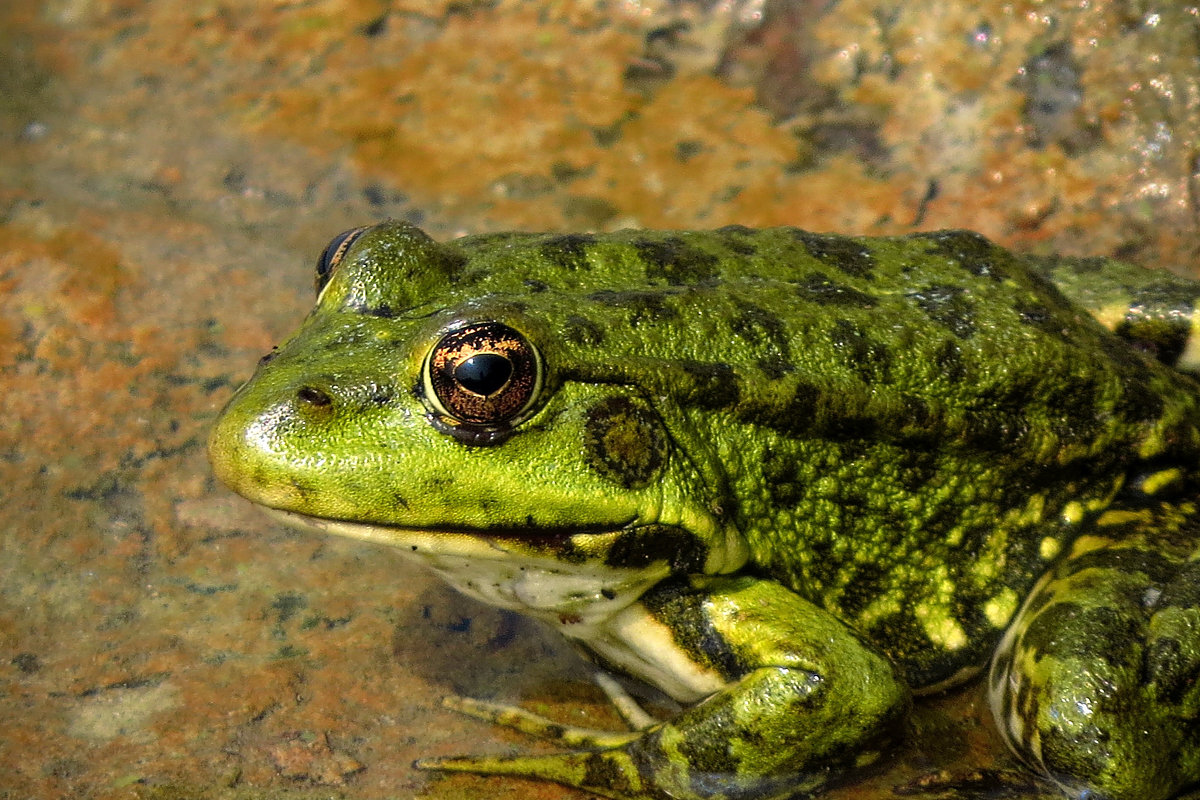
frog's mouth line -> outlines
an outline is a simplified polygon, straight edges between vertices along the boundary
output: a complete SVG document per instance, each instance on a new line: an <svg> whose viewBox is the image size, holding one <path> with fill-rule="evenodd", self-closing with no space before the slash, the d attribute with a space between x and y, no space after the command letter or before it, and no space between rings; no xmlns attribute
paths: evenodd
<svg viewBox="0 0 1200 800"><path fill-rule="evenodd" d="M639 527L637 520L632 518L622 523L560 527L497 528L411 527L323 518L281 509L263 508L269 515L290 526L411 550L432 550L444 555L477 556L482 544L487 544L488 549L507 551L532 547L552 549L578 536L602 536L622 533Z"/></svg>
<svg viewBox="0 0 1200 800"><path fill-rule="evenodd" d="M605 541L589 555L580 544L581 529L561 532L543 532L532 538L529 531L436 531L326 519L278 509L267 509L268 513L288 524L359 540L389 545L406 557L423 563L464 594L491 605L532 614L553 624L570 626L570 635L579 638L629 604L672 571L666 558L647 560L636 565L616 566L605 563ZM606 526L599 530L612 537L635 527L630 523L625 528Z"/></svg>

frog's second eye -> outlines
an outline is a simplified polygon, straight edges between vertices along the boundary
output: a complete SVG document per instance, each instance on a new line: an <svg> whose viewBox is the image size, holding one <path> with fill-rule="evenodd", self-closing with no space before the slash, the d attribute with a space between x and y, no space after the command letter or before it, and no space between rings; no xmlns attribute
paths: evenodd
<svg viewBox="0 0 1200 800"><path fill-rule="evenodd" d="M350 247L359 236L369 228L364 226L351 229L343 232L334 237L324 249L318 259L316 267L316 290L318 295L328 282L334 270L342 260Z"/></svg>
<svg viewBox="0 0 1200 800"><path fill-rule="evenodd" d="M445 334L430 351L423 368L423 382L427 399L437 413L451 423L481 427L499 426L512 421L532 406L542 384L542 363L537 350L521 333L502 323L489 321L470 324Z"/></svg>

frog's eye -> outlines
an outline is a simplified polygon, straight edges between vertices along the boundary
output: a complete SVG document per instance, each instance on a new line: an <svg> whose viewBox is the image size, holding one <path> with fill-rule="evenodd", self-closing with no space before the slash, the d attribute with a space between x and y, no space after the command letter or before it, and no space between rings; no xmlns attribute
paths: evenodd
<svg viewBox="0 0 1200 800"><path fill-rule="evenodd" d="M423 380L426 396L436 412L448 422L477 427L499 426L514 420L531 407L538 394L542 381L542 362L537 350L521 333L502 323L490 321L467 325L445 334L430 351L423 368Z"/></svg>
<svg viewBox="0 0 1200 800"><path fill-rule="evenodd" d="M351 229L343 232L334 237L324 249L318 259L316 267L316 290L318 295L329 281L333 272L344 257L350 247L362 233L369 229L366 226Z"/></svg>

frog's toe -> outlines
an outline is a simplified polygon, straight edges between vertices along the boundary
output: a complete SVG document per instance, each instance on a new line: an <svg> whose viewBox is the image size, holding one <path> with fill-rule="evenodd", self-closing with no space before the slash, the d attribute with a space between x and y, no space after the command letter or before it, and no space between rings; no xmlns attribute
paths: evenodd
<svg viewBox="0 0 1200 800"><path fill-rule="evenodd" d="M557 743L565 747L582 748L611 748L621 746L637 738L640 734L628 732L610 732L561 724L516 706L501 704L455 695L442 698L442 706L473 718L518 731L529 736Z"/></svg>
<svg viewBox="0 0 1200 800"><path fill-rule="evenodd" d="M703 771L678 759L665 759L652 751L659 743L655 741L648 750L645 740L626 747L593 751L579 751L538 755L459 757L421 759L414 764L418 769L516 777L553 782L616 800L768 800L785 797L793 798L810 797L826 780L824 775L813 778L805 784L794 777L767 777Z"/></svg>
<svg viewBox="0 0 1200 800"><path fill-rule="evenodd" d="M414 765L421 769L451 772L465 772L484 775L521 777L558 783L617 800L664 800L668 796L655 789L652 783L644 780L633 760L624 752L617 750L604 750L593 752L571 752L542 755L456 757L421 759Z"/></svg>

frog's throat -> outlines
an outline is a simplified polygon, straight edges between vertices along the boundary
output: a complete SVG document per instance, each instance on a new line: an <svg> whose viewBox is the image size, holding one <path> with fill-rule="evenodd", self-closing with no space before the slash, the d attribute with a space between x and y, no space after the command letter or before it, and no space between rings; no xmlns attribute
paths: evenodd
<svg viewBox="0 0 1200 800"><path fill-rule="evenodd" d="M266 508L267 513L287 524L354 539L389 545L405 556L423 564L461 592L482 602L538 617L561 627L569 637L589 640L605 622L637 600L646 591L673 571L667 557L636 565L611 565L599 553L596 558L563 557L570 539L600 531L565 533L561 536L520 536L484 531L476 533L407 528L313 517L290 511ZM716 563L719 572L738 569L746 559L736 543L717 555L710 551L706 568Z"/></svg>

